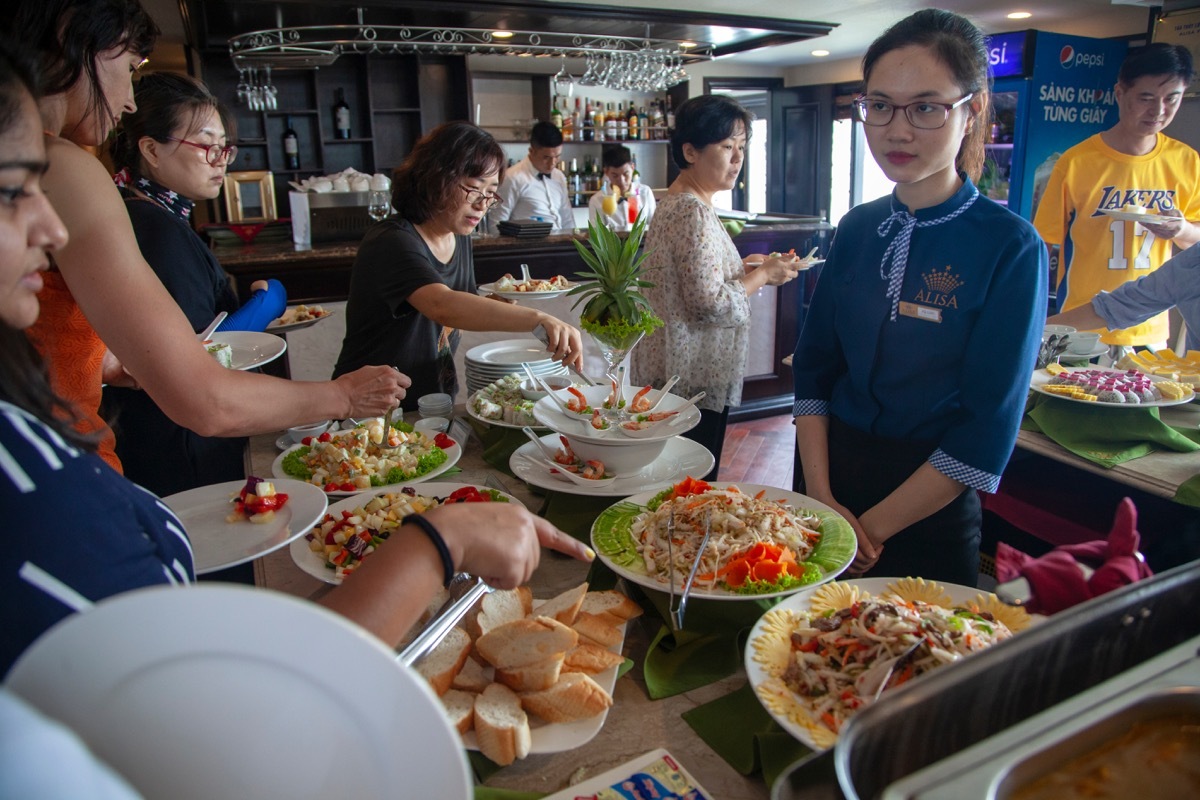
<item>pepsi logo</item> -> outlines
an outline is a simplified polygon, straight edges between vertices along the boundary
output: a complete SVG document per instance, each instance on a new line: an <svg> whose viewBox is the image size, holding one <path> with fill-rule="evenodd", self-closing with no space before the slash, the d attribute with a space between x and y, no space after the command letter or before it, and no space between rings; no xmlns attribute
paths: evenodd
<svg viewBox="0 0 1200 800"><path fill-rule="evenodd" d="M1072 64L1075 55L1074 48L1070 45L1065 45L1060 52L1059 60L1061 65L1065 68L1069 68Z"/></svg>
<svg viewBox="0 0 1200 800"><path fill-rule="evenodd" d="M1060 52L1059 58L1061 66L1065 69L1069 69L1075 67L1103 67L1104 63L1104 55L1096 53L1088 53L1076 52L1072 45L1065 45Z"/></svg>

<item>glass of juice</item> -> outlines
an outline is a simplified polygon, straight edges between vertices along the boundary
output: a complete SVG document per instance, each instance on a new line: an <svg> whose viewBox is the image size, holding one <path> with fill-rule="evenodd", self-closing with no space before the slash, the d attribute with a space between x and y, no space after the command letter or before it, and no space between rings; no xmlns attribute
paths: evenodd
<svg viewBox="0 0 1200 800"><path fill-rule="evenodd" d="M636 223L639 211L638 199L636 194L629 194L627 197L628 217L630 224Z"/></svg>

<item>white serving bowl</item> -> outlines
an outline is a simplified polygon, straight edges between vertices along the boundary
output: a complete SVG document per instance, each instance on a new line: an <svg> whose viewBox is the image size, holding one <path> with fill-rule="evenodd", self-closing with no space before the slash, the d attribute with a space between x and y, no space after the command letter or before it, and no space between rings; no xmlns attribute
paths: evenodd
<svg viewBox="0 0 1200 800"><path fill-rule="evenodd" d="M644 438L635 439L623 434L615 422L608 430L597 430L590 426L591 415L582 415L564 411L556 400L565 403L574 396L567 390L559 390L535 403L534 415L538 423L559 433L596 443L622 446L639 446L649 441L664 441L689 430L700 422L700 411L693 406L681 413L677 422L669 426L658 426ZM607 386L574 387L583 393L591 407L599 408L611 391ZM688 398L669 393L658 408L660 412L670 411L685 405ZM630 401L640 388L625 386L624 393L626 401ZM646 395L652 405L659 400L660 391L654 389Z"/></svg>
<svg viewBox="0 0 1200 800"><path fill-rule="evenodd" d="M603 442L590 438L582 438L571 433L563 433L575 454L582 460L597 460L603 462L607 473L619 477L633 475L656 460L662 453L670 436L654 440L637 440L624 438Z"/></svg>
<svg viewBox="0 0 1200 800"><path fill-rule="evenodd" d="M1059 325L1045 325L1043 331L1043 341L1052 335L1063 336L1075 333L1077 329L1071 326Z"/></svg>
<svg viewBox="0 0 1200 800"><path fill-rule="evenodd" d="M1068 340L1068 351L1077 354L1087 354L1092 352L1096 347L1100 337L1100 333L1090 332L1074 332L1069 335Z"/></svg>
<svg viewBox="0 0 1200 800"><path fill-rule="evenodd" d="M331 420L325 420L311 424L292 427L287 430L288 437L296 444L300 444L305 437L316 437L327 431L330 428Z"/></svg>

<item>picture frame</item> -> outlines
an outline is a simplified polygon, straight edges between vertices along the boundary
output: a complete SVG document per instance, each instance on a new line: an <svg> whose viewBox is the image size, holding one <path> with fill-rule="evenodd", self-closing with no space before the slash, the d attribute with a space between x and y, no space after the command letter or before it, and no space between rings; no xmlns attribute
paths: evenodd
<svg viewBox="0 0 1200 800"><path fill-rule="evenodd" d="M224 179L225 206L229 223L256 223L273 221L277 219L273 174L269 171L242 171L227 173Z"/></svg>

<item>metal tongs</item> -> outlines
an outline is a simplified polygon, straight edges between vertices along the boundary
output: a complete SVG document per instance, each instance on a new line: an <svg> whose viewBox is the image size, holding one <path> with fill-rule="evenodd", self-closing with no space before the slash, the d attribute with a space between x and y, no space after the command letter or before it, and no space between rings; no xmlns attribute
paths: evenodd
<svg viewBox="0 0 1200 800"><path fill-rule="evenodd" d="M705 533L698 549L687 579L678 598L675 594L673 546L673 541L675 529L675 518L673 508L668 518L667 539L668 549L670 598L668 607L671 624L673 631L683 630L687 601L699 566L702 560L706 547L711 535L711 511L707 512L705 524Z"/></svg>
<svg viewBox="0 0 1200 800"><path fill-rule="evenodd" d="M450 597L434 616L429 620L413 640L397 654L396 661L405 665L411 666L433 650L440 642L457 624L482 596L494 590L480 578L459 572L452 580L449 588Z"/></svg>
<svg viewBox="0 0 1200 800"><path fill-rule="evenodd" d="M1046 367L1049 363L1053 362L1066 351L1069 341L1069 336L1060 336L1056 334L1051 334L1041 345L1036 361L1036 368L1040 369Z"/></svg>

